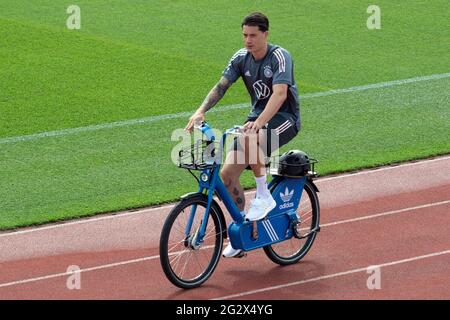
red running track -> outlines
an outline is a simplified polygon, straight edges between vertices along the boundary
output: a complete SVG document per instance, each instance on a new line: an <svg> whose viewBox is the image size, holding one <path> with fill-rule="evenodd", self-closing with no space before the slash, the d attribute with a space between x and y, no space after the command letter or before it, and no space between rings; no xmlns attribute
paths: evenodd
<svg viewBox="0 0 450 320"><path fill-rule="evenodd" d="M159 264L158 243L162 222L172 206L166 206L99 217L0 234L0 299L308 299L450 299L450 156L349 174L318 179L322 229L309 253L300 263L283 268L271 262L262 250L252 251L243 259L221 259L213 275L202 287L187 291L176 288L165 277ZM68 289L67 282L74 277L66 272L71 265L80 266L80 289ZM368 289L373 271L368 270L369 266L378 266L379 288ZM252 197L254 193L248 191L247 196Z"/></svg>

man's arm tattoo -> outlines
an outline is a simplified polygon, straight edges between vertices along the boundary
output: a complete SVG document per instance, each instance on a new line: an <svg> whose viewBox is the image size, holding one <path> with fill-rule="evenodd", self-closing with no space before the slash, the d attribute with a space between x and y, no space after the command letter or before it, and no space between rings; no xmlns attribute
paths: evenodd
<svg viewBox="0 0 450 320"><path fill-rule="evenodd" d="M223 97L225 93L232 84L227 78L223 77L222 77L218 83L214 86L206 97L201 106L204 112L208 111L210 109Z"/></svg>

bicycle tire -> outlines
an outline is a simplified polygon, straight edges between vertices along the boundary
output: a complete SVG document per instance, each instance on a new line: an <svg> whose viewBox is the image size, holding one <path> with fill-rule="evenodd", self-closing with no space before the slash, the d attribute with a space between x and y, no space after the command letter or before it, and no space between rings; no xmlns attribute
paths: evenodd
<svg viewBox="0 0 450 320"><path fill-rule="evenodd" d="M169 252L172 249L169 243L169 239L175 223L180 216L185 210L193 205L197 205L196 217L203 216L203 212L198 213L198 208L203 207L206 211L207 199L206 195L201 194L186 198L181 201L172 209L167 218L162 229L160 240L160 262L163 270L167 278L176 286L185 289L189 289L197 287L204 283L212 274L218 264L221 254L223 244L224 228L221 222L219 215L214 206L211 206L208 218L208 226L212 218L214 225L215 238L214 245L210 259L205 267L205 270L201 271L199 275L193 278L185 278L175 270L171 263L171 256L178 254L173 260L182 259L178 257L183 253ZM187 250L191 254L202 254L201 250L206 250L208 246L195 249L189 246L188 237L179 241L184 247L183 251ZM177 229L184 231L185 223ZM190 232L196 229L195 220ZM191 262L199 264L199 260ZM184 267L188 266L187 261ZM181 236L185 237L184 232Z"/></svg>
<svg viewBox="0 0 450 320"><path fill-rule="evenodd" d="M277 252L276 247L278 245L282 245L283 242L273 245L263 247L265 253L271 261L280 265L288 265L296 263L300 261L308 252L312 246L318 232L311 232L306 238L306 240L301 246L296 253L289 256L284 256ZM310 230L315 230L319 228L320 210L319 202L317 194L314 188L311 183L307 181L304 186L304 190L308 196L312 208L311 215L311 225ZM302 239L295 238L297 237L292 237L289 241L293 241L297 240L300 244ZM271 189L274 190L275 186Z"/></svg>

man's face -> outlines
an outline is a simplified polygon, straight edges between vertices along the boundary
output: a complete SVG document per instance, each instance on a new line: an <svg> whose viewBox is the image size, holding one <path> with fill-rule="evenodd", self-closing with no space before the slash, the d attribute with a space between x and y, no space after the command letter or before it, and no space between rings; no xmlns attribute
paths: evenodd
<svg viewBox="0 0 450 320"><path fill-rule="evenodd" d="M267 40L268 32L263 32L259 30L258 26L250 26L244 25L242 29L243 33L243 39L245 47L249 52L256 52L264 49L267 43Z"/></svg>

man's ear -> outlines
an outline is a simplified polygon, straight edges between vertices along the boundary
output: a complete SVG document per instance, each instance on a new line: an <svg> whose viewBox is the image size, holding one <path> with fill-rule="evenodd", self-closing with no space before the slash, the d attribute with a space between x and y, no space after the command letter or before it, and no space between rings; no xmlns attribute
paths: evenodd
<svg viewBox="0 0 450 320"><path fill-rule="evenodd" d="M269 35L269 31L265 31L265 39L267 39Z"/></svg>

